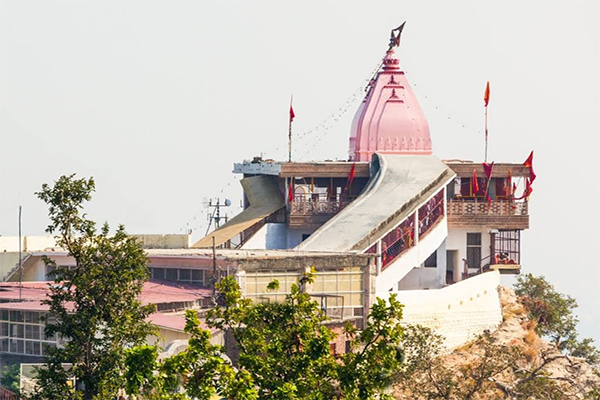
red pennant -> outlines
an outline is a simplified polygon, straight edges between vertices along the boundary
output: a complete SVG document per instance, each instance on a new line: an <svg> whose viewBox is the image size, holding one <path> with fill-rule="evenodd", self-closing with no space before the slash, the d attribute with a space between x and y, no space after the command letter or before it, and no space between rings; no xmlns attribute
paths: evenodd
<svg viewBox="0 0 600 400"><path fill-rule="evenodd" d="M489 103L490 95L490 85L488 80L486 87L484 95L484 101L485 107L487 107Z"/></svg>
<svg viewBox="0 0 600 400"><path fill-rule="evenodd" d="M290 122L292 122L295 117L295 115L292 105L290 105L289 115L290 117Z"/></svg>
<svg viewBox="0 0 600 400"><path fill-rule="evenodd" d="M531 153L523 164L525 167L529 168L531 184L536 178L536 174L534 173L533 166L533 151L531 151Z"/></svg>
<svg viewBox="0 0 600 400"><path fill-rule="evenodd" d="M474 169L473 172L473 177L472 179L473 183L472 188L473 186L473 195L476 195L479 191L478 182L476 173L476 169Z"/></svg>
<svg viewBox="0 0 600 400"><path fill-rule="evenodd" d="M493 170L494 162L490 163L492 164L483 163L483 167L486 177L488 181L491 179L492 172Z"/></svg>
<svg viewBox="0 0 600 400"><path fill-rule="evenodd" d="M294 189L293 178L290 178L289 190L288 195L288 202L291 203L293 202L294 198Z"/></svg>

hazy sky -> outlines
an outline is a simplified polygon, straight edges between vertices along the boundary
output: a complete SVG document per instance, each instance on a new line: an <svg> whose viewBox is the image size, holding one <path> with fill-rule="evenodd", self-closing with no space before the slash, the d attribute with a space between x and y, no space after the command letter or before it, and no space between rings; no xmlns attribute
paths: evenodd
<svg viewBox="0 0 600 400"><path fill-rule="evenodd" d="M491 81L489 158L498 162L523 162L531 150L535 150L536 180L530 206L531 228L522 235L522 270L544 275L562 291L574 295L580 303L581 333L600 341L600 264L597 253L600 243L599 160L600 140L600 9L598 1L517 1L319 2L83 1L16 1L0 2L0 235L16 235L18 204L22 204L24 234L42 234L47 223L45 206L32 194L44 183L71 172L96 178L97 192L88 212L96 220L123 223L131 233L180 233L191 228L195 236L203 236L206 225L205 197L229 197L238 205L242 189L231 173L233 163L262 154L267 158L284 159L287 149L287 123L290 94L294 95L295 160L347 159L349 127L364 85L386 49L390 29L407 20L398 57L430 122L434 151L440 158L458 158L483 161L483 93L486 80ZM341 118L326 118L347 110Z"/></svg>

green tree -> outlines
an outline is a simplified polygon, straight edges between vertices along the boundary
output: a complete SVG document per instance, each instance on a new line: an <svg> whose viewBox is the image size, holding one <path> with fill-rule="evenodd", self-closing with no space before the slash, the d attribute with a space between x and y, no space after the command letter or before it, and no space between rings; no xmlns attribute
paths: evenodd
<svg viewBox="0 0 600 400"><path fill-rule="evenodd" d="M499 344L490 333L484 333L469 348L471 360L459 365L449 366L444 358L443 337L434 333L430 328L418 326L406 326L403 344L406 349L406 360L405 367L399 375L397 380L407 399L431 399L464 400L477 399L483 393L492 391L497 387L494 379L508 369L514 366L520 355L516 348Z"/></svg>
<svg viewBox="0 0 600 400"><path fill-rule="evenodd" d="M186 330L192 337L185 351L164 361L153 375L162 382L154 386L162 388L161 398L155 392L146 398L210 399L215 394L232 400L281 399L296 399L319 400L342 399L349 400L392 399L385 391L390 386L402 365L402 351L400 347L402 329L399 323L402 317L402 306L392 294L388 303L378 299L373 306L366 325L360 333L350 325L346 326L342 334L350 343L350 352L343 354L332 353L330 344L337 336L327 325L327 319L316 302L300 288L313 279L309 273L296 285L292 285L291 292L283 302L257 304L241 296L240 288L233 278L225 278L216 284L222 306L216 306L208 311L207 324L231 335L239 348L239 360L235 367L221 357L224 348L210 344L210 333L199 327L199 319L194 311L188 311ZM183 389L185 394L170 395L179 384ZM279 286L276 280L268 286L273 290Z"/></svg>
<svg viewBox="0 0 600 400"><path fill-rule="evenodd" d="M573 356L585 358L591 364L597 366L600 361L600 355L591 338L586 338L580 341L576 328L578 321L574 311L578 306L576 300L569 296L558 292L543 276L537 277L531 274L526 274L518 277L515 287L515 292L521 299L531 319L537 323L536 330L539 335L548 338L562 351Z"/></svg>
<svg viewBox="0 0 600 400"><path fill-rule="evenodd" d="M50 349L45 366L38 371L39 391L35 394L34 399L109 399L116 396L118 389L124 386L126 348L143 343L147 336L155 332L155 328L145 320L155 306L143 306L139 299L143 284L149 277L146 254L137 240L127 235L122 224L112 236L107 223L97 232L96 225L82 213L84 203L90 200L95 187L93 179L76 179L74 175L60 177L51 187L45 183L36 195L48 205L51 223L45 231L56 236L58 245L65 249L75 261L75 267L58 265L48 257L43 258L46 266L51 269L54 282L50 287L49 298L43 302L50 306L45 331L46 335L51 337L55 335L65 341L62 347ZM77 389L71 390L68 382L72 377L78 381ZM63 365L71 365L67 370Z"/></svg>
<svg viewBox="0 0 600 400"><path fill-rule="evenodd" d="M17 394L21 393L20 392L20 366L17 364L10 365L6 365L2 370L0 381L0 385Z"/></svg>

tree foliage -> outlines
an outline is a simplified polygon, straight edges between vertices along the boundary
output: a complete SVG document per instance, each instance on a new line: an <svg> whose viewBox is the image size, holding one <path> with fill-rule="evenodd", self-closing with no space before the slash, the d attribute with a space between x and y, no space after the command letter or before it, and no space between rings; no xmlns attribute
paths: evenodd
<svg viewBox="0 0 600 400"><path fill-rule="evenodd" d="M11 365L5 365L2 370L0 377L0 385L16 394L20 394L20 366L17 364L13 364Z"/></svg>
<svg viewBox="0 0 600 400"><path fill-rule="evenodd" d="M345 326L341 334L349 343L350 352L343 354L332 353L330 343L338 336L327 325L327 318L310 295L300 289L312 279L308 274L296 285L292 285L291 292L282 303L256 303L243 297L236 281L228 276L216 284L224 306L216 306L208 311L207 324L231 335L239 349L239 359L235 367L221 356L225 349L210 344L210 333L200 328L198 317L194 311L188 311L186 330L192 337L187 350L162 362L154 376L162 381L153 387L160 387L162 392L155 390L146 398L209 399L215 394L232 400L287 399L327 400L332 399L362 400L392 398L385 393L401 367L403 353L400 347L402 329L398 323L402 316L402 306L392 294L389 303L379 299L373 306L366 325L360 333L350 325ZM178 384L183 387L183 393L173 394ZM278 283L274 281L269 287L273 290L277 288Z"/></svg>
<svg viewBox="0 0 600 400"><path fill-rule="evenodd" d="M451 355L445 355L442 345L444 339L427 328L419 326L408 326L405 330L406 363L404 368L398 377L397 395L399 399L424 400L466 400L491 399L530 400L534 399L555 400L569 400L598 392L598 387L591 387L560 377L554 377L549 371L558 360L568 359L551 347L542 350L538 357L530 362L525 357L521 348L517 346L499 343L491 333L485 333L473 342ZM569 384L570 390L566 391L562 384ZM577 366L573 364L573 369L577 371Z"/></svg>
<svg viewBox="0 0 600 400"><path fill-rule="evenodd" d="M444 354L443 337L434 333L431 329L420 326L408 326L405 331L404 346L406 350L406 366L398 377L398 382L403 391L412 399L433 399L466 400L476 399L484 392L492 391L497 388L492 378L500 375L506 370L514 365L519 356L519 352L514 347L498 344L492 335L488 333L483 334L477 341L478 347L477 353L471 355L472 360L457 367L449 366L441 356Z"/></svg>
<svg viewBox="0 0 600 400"><path fill-rule="evenodd" d="M139 299L143 284L149 277L146 254L137 240L127 235L123 226L119 226L115 233L111 235L107 223L97 232L96 223L88 219L82 211L84 203L90 200L95 187L93 179L76 179L74 175L60 177L52 187L44 183L41 191L35 194L48 205L51 223L45 231L57 236L57 244L66 250L75 261L75 266L58 265L52 258L44 257L45 264L52 272L54 284L50 286L49 298L43 302L50 307L46 323L45 334L50 337L56 335L65 342L61 347L49 350L46 364L38 373L39 390L34 399L108 399L114 397L124 382L126 347L143 343L148 335L154 333L154 327L146 322L146 318L154 309L153 305L143 306ZM80 385L72 391L69 381L74 377ZM63 365L70 365L67 371Z"/></svg>
<svg viewBox="0 0 600 400"><path fill-rule="evenodd" d="M536 331L541 335L548 338L562 351L573 356L584 358L591 364L597 366L600 362L600 353L593 344L594 340L590 338L579 340L576 328L578 321L574 311L578 306L576 300L569 296L556 291L553 285L548 282L543 276L536 277L531 274L526 274L518 277L515 287L515 292L521 299L531 319L537 323Z"/></svg>

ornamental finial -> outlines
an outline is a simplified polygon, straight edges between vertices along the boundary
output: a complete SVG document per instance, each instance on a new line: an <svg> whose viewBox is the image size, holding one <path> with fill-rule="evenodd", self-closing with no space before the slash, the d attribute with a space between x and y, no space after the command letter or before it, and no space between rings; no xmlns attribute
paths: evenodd
<svg viewBox="0 0 600 400"><path fill-rule="evenodd" d="M388 50L392 50L394 47L398 47L400 43L400 39L402 31L406 23L406 21L405 21L398 27L392 30L390 34L390 39L389 46Z"/></svg>

